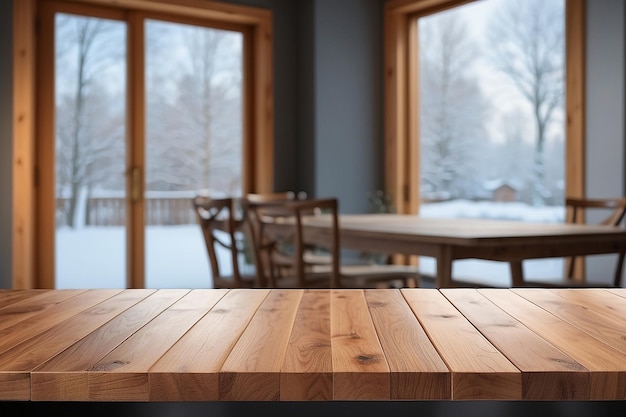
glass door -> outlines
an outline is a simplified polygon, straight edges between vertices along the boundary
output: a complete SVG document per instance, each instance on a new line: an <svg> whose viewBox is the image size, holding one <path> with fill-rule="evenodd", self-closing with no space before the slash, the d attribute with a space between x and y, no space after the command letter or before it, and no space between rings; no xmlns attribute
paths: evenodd
<svg viewBox="0 0 626 417"><path fill-rule="evenodd" d="M237 30L217 29L191 18L176 23L161 16L87 7L76 8L66 3L47 2L44 14L44 32L54 34L52 54L41 59L42 68L54 66L54 77L41 70L39 75L54 93L44 98L43 102L54 101L54 112L43 106L43 130L53 132L53 140L41 140L41 184L39 194L42 201L54 201L54 216L45 214L39 226L50 243L41 247L54 253L41 269L54 271L53 281L56 288L122 288L136 286L151 288L209 288L212 284L204 241L192 210L191 199L197 192L207 192L215 196L240 195L243 185L243 33Z"/></svg>

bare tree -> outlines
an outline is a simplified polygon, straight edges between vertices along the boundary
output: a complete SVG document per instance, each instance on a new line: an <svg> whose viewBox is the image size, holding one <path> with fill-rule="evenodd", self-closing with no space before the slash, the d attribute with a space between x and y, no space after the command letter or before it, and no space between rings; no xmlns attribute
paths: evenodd
<svg viewBox="0 0 626 417"><path fill-rule="evenodd" d="M542 204L547 196L545 179L544 150L549 128L555 117L555 112L563 107L564 89L563 85L564 75L564 18L563 1L532 0L503 2L501 7L495 14L489 25L488 35L493 49L490 55L495 66L510 78L514 87L529 104L534 122L535 145L534 160L534 177L533 204Z"/></svg>
<svg viewBox="0 0 626 417"><path fill-rule="evenodd" d="M165 69L159 77L168 76L174 81L168 98L152 101L149 117L150 126L149 139L156 145L148 148L148 188L156 190L187 190L202 187L230 193L240 189L242 156L242 116L241 77L242 71L241 52L237 53L239 39L232 33L214 29L189 27L182 31L185 35L178 44L178 51L186 51L176 63L176 70ZM165 57L173 49L166 49ZM155 77L150 83L157 82Z"/></svg>
<svg viewBox="0 0 626 417"><path fill-rule="evenodd" d="M68 196L70 201L66 216L65 223L72 228L78 225L77 212L81 202L80 195L98 183L98 179L110 180L115 172L119 178L123 170L123 140L124 136L123 119L123 101L110 92L101 76L113 65L120 62L120 56L105 45L120 45L114 40L115 33L110 23L99 19L62 15L57 21L57 63L56 150L57 194Z"/></svg>
<svg viewBox="0 0 626 417"><path fill-rule="evenodd" d="M440 14L420 21L420 137L422 190L437 193L443 193L452 198L461 198L474 193L479 186L475 163L480 147L486 143L486 130L487 106L473 71L472 65L477 54L465 25L456 15Z"/></svg>

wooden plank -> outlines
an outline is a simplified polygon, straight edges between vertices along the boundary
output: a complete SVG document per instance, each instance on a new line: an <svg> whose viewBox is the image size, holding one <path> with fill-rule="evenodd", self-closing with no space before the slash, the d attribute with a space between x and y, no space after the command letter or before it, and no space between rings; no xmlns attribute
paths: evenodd
<svg viewBox="0 0 626 417"><path fill-rule="evenodd" d="M549 312L524 298L516 290L498 289L482 289L477 290L510 315L589 370L590 374L590 400L626 399L626 356L591 336L570 323L555 316ZM546 289L532 289L541 293Z"/></svg>
<svg viewBox="0 0 626 417"><path fill-rule="evenodd" d="M96 401L150 401L150 388L148 371L170 347L174 344L228 292L224 288L215 290L195 290L191 292L149 322L94 365L90 370L89 377L89 399Z"/></svg>
<svg viewBox="0 0 626 417"><path fill-rule="evenodd" d="M149 373L150 401L214 401L219 399L218 382L219 372L226 358L262 302L268 294L270 290L250 289L231 290L218 302L214 308L197 323L167 352L152 367Z"/></svg>
<svg viewBox="0 0 626 417"><path fill-rule="evenodd" d="M589 372L580 364L570 357L566 355L535 333L513 318L474 289L452 289L441 291L468 320L522 372L522 398L526 400L579 400L590 399Z"/></svg>
<svg viewBox="0 0 626 417"><path fill-rule="evenodd" d="M243 400L280 400L280 372L289 338L303 290L272 290L263 302L226 359L220 371L219 378L219 392L220 400L234 401Z"/></svg>
<svg viewBox="0 0 626 417"><path fill-rule="evenodd" d="M390 370L370 315L363 290L334 290L331 294L331 341L333 372L334 376L333 399L340 400L389 400L391 395L390 388Z"/></svg>
<svg viewBox="0 0 626 417"><path fill-rule="evenodd" d="M8 305L0 310L0 329L5 329L43 312L77 295L85 292L87 290L63 290L55 291L43 290L46 292L25 290L15 292L16 297L2 297L2 304Z"/></svg>
<svg viewBox="0 0 626 417"><path fill-rule="evenodd" d="M540 292L519 290L516 293L536 304L560 318L571 323L575 323L575 326L618 351L626 355L626 341L624 337L626 333L626 299L620 297L601 289L587 289L583 292L579 289L553 289Z"/></svg>
<svg viewBox="0 0 626 417"><path fill-rule="evenodd" d="M428 338L421 325L404 299L399 290L367 290L365 294L369 309L391 373L391 400L436 400L451 399L451 376L447 367Z"/></svg>
<svg viewBox="0 0 626 417"><path fill-rule="evenodd" d="M47 308L40 310L38 314L32 315L24 320L15 322L10 326L0 330L0 352L6 351L12 348L17 344L42 333L59 324L68 318L85 310L119 293L122 290L90 291L84 292L79 290L73 295L77 295L55 305L54 303L50 304ZM60 297L56 299L60 302ZM70 291L68 295L73 294ZM55 297L59 297L58 293Z"/></svg>
<svg viewBox="0 0 626 417"><path fill-rule="evenodd" d="M452 400L486 399L506 399L513 400L522 398L522 385L521 372L501 353L437 290L425 289L402 289L402 293L432 342L452 373Z"/></svg>
<svg viewBox="0 0 626 417"><path fill-rule="evenodd" d="M282 366L280 380L280 399L290 401L300 400L315 401L323 401L332 400L333 394L333 384L330 327L330 290L306 290L303 295L294 324L285 355L285 359Z"/></svg>
<svg viewBox="0 0 626 417"><path fill-rule="evenodd" d="M57 307L50 308L40 315L32 317L16 326L4 330L13 329L13 333L5 336L12 341L12 346L0 355L0 399L23 400L31 400L31 381L30 374L32 370L116 315L120 311L137 302L138 297L144 297L149 291L136 292L131 295L119 290L92 290L77 296L58 306L61 311L54 311ZM82 326L85 317L93 317L91 327Z"/></svg>
<svg viewBox="0 0 626 417"><path fill-rule="evenodd" d="M605 290L608 291L612 293L613 294L626 298L626 288L611 288Z"/></svg>
<svg viewBox="0 0 626 417"><path fill-rule="evenodd" d="M45 289L32 289L24 290L0 289L0 308L4 308L12 304L20 302L27 299L44 293L50 291Z"/></svg>
<svg viewBox="0 0 626 417"><path fill-rule="evenodd" d="M89 388L92 368L98 361L186 294L190 290L162 290L147 292L139 290L127 290L123 292L132 295L136 293L141 298L135 297L133 305L125 304L126 308L121 311L116 307L117 315L104 322L90 314L79 316L75 323L68 323L81 331L83 336L75 340L56 356L34 370L32 374L33 400L57 400L62 399L74 401L87 401L91 399ZM110 365L111 370L114 366L122 366L123 362ZM108 309L109 302L101 308Z"/></svg>

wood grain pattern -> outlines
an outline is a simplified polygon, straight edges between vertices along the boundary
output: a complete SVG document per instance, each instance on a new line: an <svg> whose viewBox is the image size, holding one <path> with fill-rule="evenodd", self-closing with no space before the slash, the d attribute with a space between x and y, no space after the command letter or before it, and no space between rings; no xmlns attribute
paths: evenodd
<svg viewBox="0 0 626 417"><path fill-rule="evenodd" d="M43 293L47 292L49 290L41 289L15 290L4 289L0 289L0 308L4 308L10 305Z"/></svg>
<svg viewBox="0 0 626 417"><path fill-rule="evenodd" d="M426 289L403 289L402 293L421 323L432 342L452 373L453 399L459 400L474 399L522 399L522 383L520 371L480 333L474 327L460 312L453 307L439 291Z"/></svg>
<svg viewBox="0 0 626 417"><path fill-rule="evenodd" d="M546 291L539 293L535 291L523 291L515 292L536 304L560 318L569 322L575 322L577 327L620 352L626 355L626 341L624 337L626 333L626 299L617 296L602 289L590 289L590 291L581 292L576 289L556 289L551 291Z"/></svg>
<svg viewBox="0 0 626 417"><path fill-rule="evenodd" d="M17 341L23 341L33 337L37 336L55 326L64 322L67 318L72 316L94 306L110 297L118 294L121 290L107 290L109 291L69 292L65 293L66 296L80 294L61 302L56 303L52 300L43 300L42 305L38 307L31 304L28 309L37 311L37 314L23 313L29 316L23 320L15 322L10 326L0 330L0 352L3 352L15 346ZM56 294L57 300L61 300L64 294ZM45 321L41 319L45 317Z"/></svg>
<svg viewBox="0 0 626 417"><path fill-rule="evenodd" d="M391 398L389 368L370 315L363 290L336 290L331 292L331 337L332 359L334 378L334 391L333 398L343 400L387 400Z"/></svg>
<svg viewBox="0 0 626 417"><path fill-rule="evenodd" d="M219 377L219 386L220 400L280 400L280 372L289 338L302 294L302 290L273 290L263 302L230 353L223 365Z"/></svg>
<svg viewBox="0 0 626 417"><path fill-rule="evenodd" d="M530 294L525 291L519 293L509 290L489 289L491 290L478 290L510 315L582 365L590 371L590 400L626 399L626 356L617 351L606 344L594 338L576 326L575 322L567 322L524 298L521 294ZM553 290L533 289L527 289L532 292L550 292Z"/></svg>
<svg viewBox="0 0 626 417"><path fill-rule="evenodd" d="M108 354L94 364L89 370L89 400L110 401L122 395L104 387L118 384L123 387L126 379L133 379L141 382L132 390L123 388L123 397L129 401L146 401L150 399L150 389L147 370L203 316L213 307L227 291L221 290L199 290L188 293L127 338Z"/></svg>
<svg viewBox="0 0 626 417"><path fill-rule="evenodd" d="M5 204L12 204L12 266L13 274L11 288L22 289L38 287L35 278L37 265L35 248L37 232L37 226L35 220L38 209L34 185L35 181L36 153L42 151L36 147L36 101L35 75L37 66L36 21L34 17L38 11L38 5L36 0L13 1L13 53L12 57L13 67L13 115L12 150L13 154L12 191L8 196Z"/></svg>
<svg viewBox="0 0 626 417"><path fill-rule="evenodd" d="M48 292L34 292L34 290L23 290L15 293L16 297L3 297L2 302L4 308L0 309L0 329L10 327L31 317L59 304L64 301L86 291L87 290L68 290Z"/></svg>
<svg viewBox="0 0 626 417"><path fill-rule="evenodd" d="M330 324L330 290L308 290L304 292L285 354L285 358L281 369L280 384L280 399L289 401L304 400L325 401L333 399L333 387Z"/></svg>
<svg viewBox="0 0 626 417"><path fill-rule="evenodd" d="M399 290L367 290L365 294L375 327L390 369L391 377L391 399L398 400L422 400L451 399L451 378L448 369L413 313L406 303Z"/></svg>
<svg viewBox="0 0 626 417"><path fill-rule="evenodd" d="M522 398L530 400L574 400L589 399L589 373L583 366L557 349L552 345L509 315L475 290L470 290L461 292L442 290L442 292L467 319L501 352L522 372Z"/></svg>
<svg viewBox="0 0 626 417"><path fill-rule="evenodd" d="M121 342L146 321L137 320L138 312L147 304L151 304L153 313L159 302L173 302L172 298L181 297L182 291L168 292L159 297L153 297L156 290L134 290L123 292L110 300L105 306L96 306L51 329L47 332L53 336L55 343L46 342L50 348L41 352L39 357L52 358L33 370L32 377L33 400L58 400L63 397L73 401L87 401L89 397L89 369L95 362ZM22 366L31 366L29 361Z"/></svg>
<svg viewBox="0 0 626 417"><path fill-rule="evenodd" d="M150 399L154 401L213 401L219 399L219 372L226 358L265 298L269 294L269 290L242 290L230 291L175 344L150 369L149 377L150 389Z"/></svg>
<svg viewBox="0 0 626 417"><path fill-rule="evenodd" d="M0 401L155 401L270 401L541 400L626 400L626 355L621 337L626 329L626 292L619 289L388 289L271 289L52 290L23 297L23 293L0 291L0 313L13 323L1 329Z"/></svg>
<svg viewBox="0 0 626 417"><path fill-rule="evenodd" d="M135 293L121 292L117 290L92 290L69 300L63 304L66 310L61 309L53 314L49 308L44 314L32 317L21 324L29 321L31 325L24 328L15 326L6 329L16 329L6 338L14 341L12 347L0 354L0 398L5 394L8 385L11 388L7 391L19 390L17 380L22 384L22 392L28 392L28 397L15 399L31 399L31 390L36 391L35 386L31 387L31 381L30 372L35 368L102 325L119 313L145 296L150 291L146 290ZM82 325L88 318L93 318L89 326ZM107 300L105 307L99 304Z"/></svg>

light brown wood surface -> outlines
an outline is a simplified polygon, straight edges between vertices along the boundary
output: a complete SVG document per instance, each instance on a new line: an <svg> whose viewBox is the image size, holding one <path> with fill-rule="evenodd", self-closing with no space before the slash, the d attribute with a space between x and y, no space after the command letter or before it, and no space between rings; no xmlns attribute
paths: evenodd
<svg viewBox="0 0 626 417"><path fill-rule="evenodd" d="M112 402L215 401L450 400L626 400L626 289L423 289L354 289L298 290L238 289L86 290L0 291L0 316L12 323L0 330L0 399L4 401L101 401Z"/></svg>

